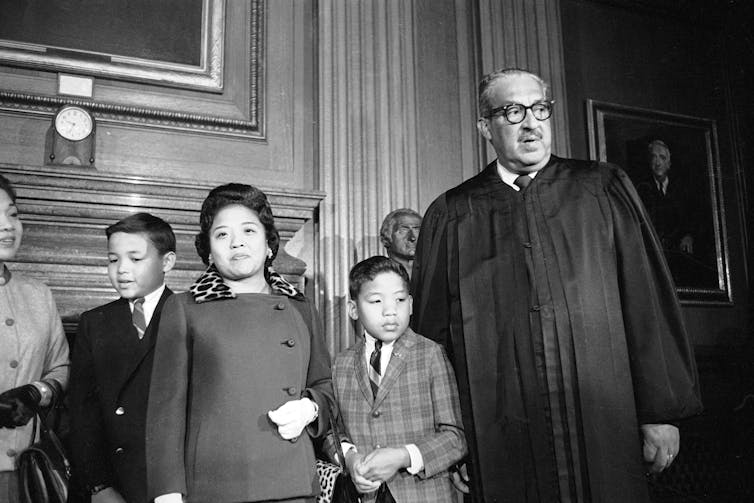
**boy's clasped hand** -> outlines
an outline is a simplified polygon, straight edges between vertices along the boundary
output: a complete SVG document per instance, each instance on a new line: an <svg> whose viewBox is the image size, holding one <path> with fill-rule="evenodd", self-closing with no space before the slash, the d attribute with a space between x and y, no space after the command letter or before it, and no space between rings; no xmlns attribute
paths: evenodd
<svg viewBox="0 0 754 503"><path fill-rule="evenodd" d="M355 487L362 493L369 493L375 491L380 487L381 483L390 479L401 469L410 466L410 455L405 447L393 448L379 447L365 455L352 448L346 455L346 465Z"/></svg>

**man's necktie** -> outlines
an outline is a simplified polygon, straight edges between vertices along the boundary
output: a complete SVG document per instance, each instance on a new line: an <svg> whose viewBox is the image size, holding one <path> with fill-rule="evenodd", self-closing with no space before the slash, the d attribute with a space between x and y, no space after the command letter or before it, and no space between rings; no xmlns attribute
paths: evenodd
<svg viewBox="0 0 754 503"><path fill-rule="evenodd" d="M370 356L369 374L371 387L374 395L376 398L381 378L381 355L382 341L376 339L374 349Z"/></svg>
<svg viewBox="0 0 754 503"><path fill-rule="evenodd" d="M519 187L522 191L530 184L532 180L530 176L529 176L525 174L519 176L515 179L514 184Z"/></svg>
<svg viewBox="0 0 754 503"><path fill-rule="evenodd" d="M146 322L143 305L145 298L139 298L134 301L134 307L132 315L132 322L137 331L139 339L143 338L146 328Z"/></svg>

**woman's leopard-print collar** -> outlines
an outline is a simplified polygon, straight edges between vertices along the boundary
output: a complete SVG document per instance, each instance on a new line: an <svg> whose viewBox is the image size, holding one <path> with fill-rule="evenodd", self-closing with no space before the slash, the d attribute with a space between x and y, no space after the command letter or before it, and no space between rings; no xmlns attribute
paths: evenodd
<svg viewBox="0 0 754 503"><path fill-rule="evenodd" d="M215 300L236 298L236 295L224 281L214 264L209 266L202 275L189 289L196 303L202 303ZM268 270L268 281L274 292L279 293L298 300L303 298L303 294L270 267Z"/></svg>

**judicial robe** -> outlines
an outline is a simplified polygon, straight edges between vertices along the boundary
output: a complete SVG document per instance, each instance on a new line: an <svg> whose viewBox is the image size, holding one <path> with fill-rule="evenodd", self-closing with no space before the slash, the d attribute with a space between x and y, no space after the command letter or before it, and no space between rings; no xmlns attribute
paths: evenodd
<svg viewBox="0 0 754 503"><path fill-rule="evenodd" d="M562 159L553 156L525 191L517 192L501 180L494 161L484 171L437 198L426 212L419 239L412 278L415 330L445 345L456 370L469 445L473 500L477 502L558 502L564 463L577 468L575 480L584 501L636 503L649 500L641 449L640 424L669 422L700 413L701 405L694 357L661 246L631 182L623 171L610 164ZM543 352L556 359L562 381L552 389ZM565 460L553 433L556 418L570 451Z"/></svg>

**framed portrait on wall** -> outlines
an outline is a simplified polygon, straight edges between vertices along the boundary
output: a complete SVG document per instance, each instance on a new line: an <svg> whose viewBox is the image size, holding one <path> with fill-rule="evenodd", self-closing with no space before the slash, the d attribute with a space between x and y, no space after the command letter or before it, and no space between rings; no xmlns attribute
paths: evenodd
<svg viewBox="0 0 754 503"><path fill-rule="evenodd" d="M614 163L624 169L634 184L660 240L680 298L683 303L704 304L731 304L730 277L724 208L722 195L716 125L714 120L596 101L587 99L587 112L590 159Z"/></svg>
<svg viewBox="0 0 754 503"><path fill-rule="evenodd" d="M59 0L7 0L0 3L0 64L85 74L100 77L151 83L217 93L222 92L225 30L225 0L108 0L79 0L74 2Z"/></svg>

